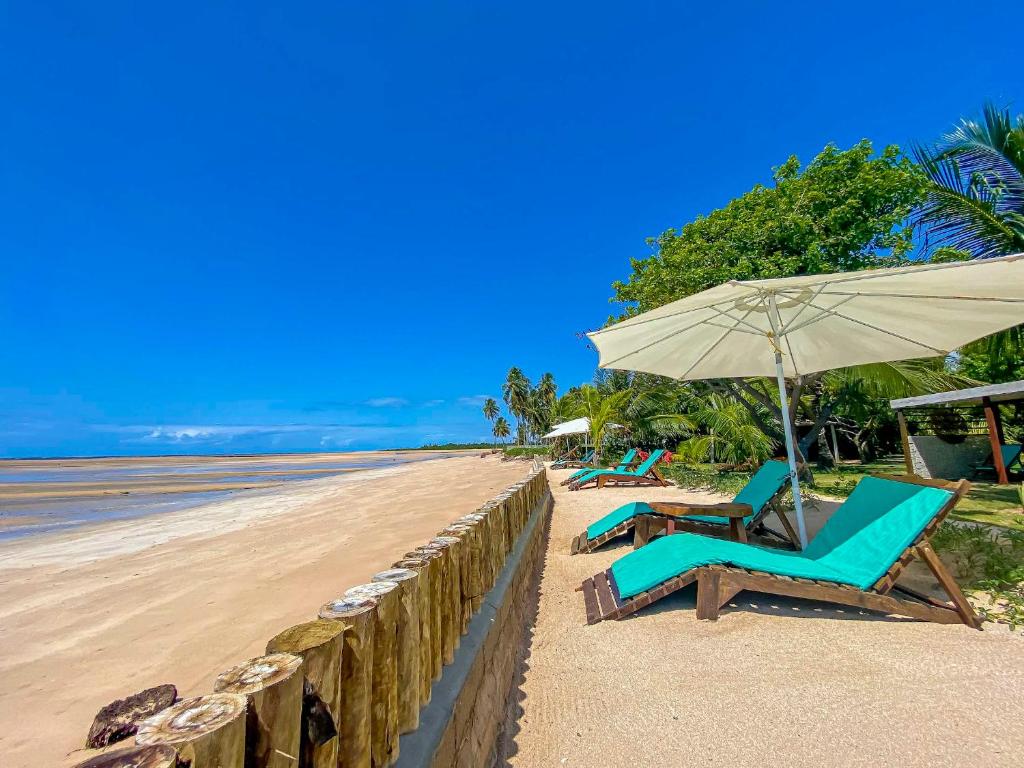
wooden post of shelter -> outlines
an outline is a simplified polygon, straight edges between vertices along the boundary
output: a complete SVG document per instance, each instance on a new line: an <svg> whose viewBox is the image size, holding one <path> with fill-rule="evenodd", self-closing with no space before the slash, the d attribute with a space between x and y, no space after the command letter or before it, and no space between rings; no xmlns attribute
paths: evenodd
<svg viewBox="0 0 1024 768"><path fill-rule="evenodd" d="M341 714L339 732L338 768L368 768L371 764L371 735L372 731L371 700L375 621L377 600L370 598L351 599L341 598L325 604L319 610L319 618L337 621L344 626L344 648L339 686L339 705Z"/></svg>
<svg viewBox="0 0 1024 768"><path fill-rule="evenodd" d="M902 410L896 410L897 417L901 438L906 474L911 475L915 475L914 471L912 458L910 450L910 439L906 419Z"/></svg>
<svg viewBox="0 0 1024 768"><path fill-rule="evenodd" d="M166 745L177 750L180 759L192 768L242 768L245 764L245 753L247 700L245 696L235 694L216 693L181 701L159 712L141 723L135 737L136 744L141 746Z"/></svg>
<svg viewBox="0 0 1024 768"><path fill-rule="evenodd" d="M999 484L1008 484L1007 470L1003 458L1002 450L1003 438L1001 418L997 405L994 405L989 397L982 397L982 404L986 418L989 440L992 452L993 462Z"/></svg>
<svg viewBox="0 0 1024 768"><path fill-rule="evenodd" d="M302 715L303 678L300 672L302 661L299 657L285 653L276 653L255 658L233 667L217 677L214 686L215 692L245 695L248 705L245 746L247 768L295 768L298 764Z"/></svg>

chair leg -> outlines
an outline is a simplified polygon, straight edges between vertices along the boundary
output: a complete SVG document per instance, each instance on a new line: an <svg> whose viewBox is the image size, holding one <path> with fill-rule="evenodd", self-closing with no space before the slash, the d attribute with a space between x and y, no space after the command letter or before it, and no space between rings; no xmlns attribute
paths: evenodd
<svg viewBox="0 0 1024 768"><path fill-rule="evenodd" d="M787 535L797 552L802 549L799 536L780 505L775 505L773 510L779 518L782 523Z"/></svg>
<svg viewBox="0 0 1024 768"><path fill-rule="evenodd" d="M928 541L924 541L916 547L917 554L924 561L953 603L957 612L964 624L975 629L981 629L981 621L958 585Z"/></svg>
<svg viewBox="0 0 1024 768"><path fill-rule="evenodd" d="M721 575L719 571L707 569L701 569L698 574L698 588L696 608L696 618L706 620L718 620L720 607L720 595Z"/></svg>
<svg viewBox="0 0 1024 768"><path fill-rule="evenodd" d="M642 515L634 518L634 540L633 545L634 549L638 549L646 545L650 540L650 519L646 516Z"/></svg>

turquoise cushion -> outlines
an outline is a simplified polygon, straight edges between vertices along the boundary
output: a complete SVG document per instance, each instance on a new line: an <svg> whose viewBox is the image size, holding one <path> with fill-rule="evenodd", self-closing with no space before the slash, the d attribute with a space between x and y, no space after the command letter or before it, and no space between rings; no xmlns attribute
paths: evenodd
<svg viewBox="0 0 1024 768"><path fill-rule="evenodd" d="M603 469L589 470L582 476L576 480L576 482L583 483L591 481L602 475L616 475L627 477L644 476L662 457L664 453L664 449L657 449L651 453L645 461L634 470Z"/></svg>
<svg viewBox="0 0 1024 768"><path fill-rule="evenodd" d="M789 468L786 462L772 460L765 462L751 478L746 485L732 500L736 503L750 504L753 513L743 518L743 525L748 527L755 517L785 483L788 479L789 473ZM685 519L713 524L728 525L729 518L710 515L690 515Z"/></svg>
<svg viewBox="0 0 1024 768"><path fill-rule="evenodd" d="M599 471L608 472L615 471L619 472L627 470L630 463L633 459L636 453L636 449L630 449L623 457L614 470L610 469L604 470L596 470L588 468L582 469L570 475L569 479L574 480L583 476L590 472Z"/></svg>
<svg viewBox="0 0 1024 768"><path fill-rule="evenodd" d="M849 584L863 590L871 587L915 539L953 495L945 490L867 476L861 480L849 497L836 511L804 552L790 552L689 534L679 534L661 538L617 560L611 567L620 595L627 598L652 588L668 579L700 566L722 564L800 578L819 579Z"/></svg>
<svg viewBox="0 0 1024 768"><path fill-rule="evenodd" d="M587 537L589 541L594 539L637 515L654 513L652 509L646 502L632 502L618 508L587 527Z"/></svg>

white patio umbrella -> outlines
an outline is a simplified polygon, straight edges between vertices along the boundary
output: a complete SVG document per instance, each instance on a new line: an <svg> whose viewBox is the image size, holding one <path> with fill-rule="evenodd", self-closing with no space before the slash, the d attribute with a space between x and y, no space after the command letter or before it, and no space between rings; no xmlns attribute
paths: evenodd
<svg viewBox="0 0 1024 768"><path fill-rule="evenodd" d="M994 259L755 281L731 281L587 335L598 348L601 368L643 371L683 380L776 376L800 538L805 547L807 542L784 378L862 364L944 355L969 342L1024 322L1024 253Z"/></svg>
<svg viewBox="0 0 1024 768"><path fill-rule="evenodd" d="M582 417L569 421L554 425L551 431L543 436L542 439L553 439L564 436L578 434L590 434L590 421L588 417ZM608 424L607 429L621 429L623 425L613 424Z"/></svg>

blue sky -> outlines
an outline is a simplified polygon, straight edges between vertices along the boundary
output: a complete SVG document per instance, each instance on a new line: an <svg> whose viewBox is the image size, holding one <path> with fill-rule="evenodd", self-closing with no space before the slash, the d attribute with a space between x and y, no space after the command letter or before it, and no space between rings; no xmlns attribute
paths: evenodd
<svg viewBox="0 0 1024 768"><path fill-rule="evenodd" d="M988 99L1022 110L1022 78L1014 35L1024 15L1010 7L931 2L910 14L889 3L826 4L434 2L266 4L6 2L0 10L0 88L5 114L0 124L0 456L352 449L486 438L479 397L496 394L509 365L518 364L533 378L551 369L562 387L590 379L596 357L576 336L608 317L611 282L629 274L629 258L646 256L645 238L715 208L770 177L770 168L794 153L807 161L829 140L845 147L866 136L879 145L932 139Z"/></svg>

